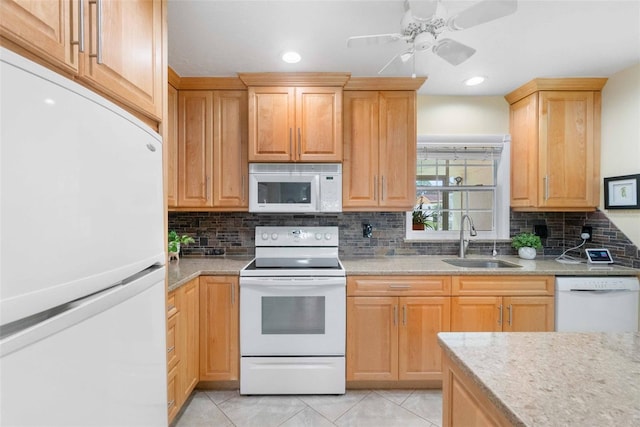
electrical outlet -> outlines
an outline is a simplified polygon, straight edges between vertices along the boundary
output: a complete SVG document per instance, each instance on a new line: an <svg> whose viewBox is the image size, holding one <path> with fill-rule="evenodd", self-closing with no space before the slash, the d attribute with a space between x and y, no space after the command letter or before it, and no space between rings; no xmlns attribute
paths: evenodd
<svg viewBox="0 0 640 427"><path fill-rule="evenodd" d="M372 225L368 223L363 223L362 225L362 229L363 237L366 238L371 238L372 236Z"/></svg>
<svg viewBox="0 0 640 427"><path fill-rule="evenodd" d="M582 226L581 232L581 236L580 237L584 240L588 241L592 241L593 234L593 230L592 226Z"/></svg>
<svg viewBox="0 0 640 427"><path fill-rule="evenodd" d="M534 228L534 234L535 234L541 238L547 238L548 236L548 230L547 225L543 224L535 224L533 228Z"/></svg>

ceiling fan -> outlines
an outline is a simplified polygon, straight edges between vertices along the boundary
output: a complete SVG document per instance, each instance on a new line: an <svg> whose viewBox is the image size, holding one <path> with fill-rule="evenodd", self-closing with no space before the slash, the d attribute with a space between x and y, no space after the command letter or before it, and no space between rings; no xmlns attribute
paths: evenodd
<svg viewBox="0 0 640 427"><path fill-rule="evenodd" d="M394 63L405 63L413 57L415 66L415 53L430 49L438 56L456 67L471 57L477 51L471 47L449 38L441 38L447 31L457 31L467 29L514 13L517 9L517 0L482 0L452 16L447 16L444 5L438 0L405 0L405 11L400 24L401 28L399 33L368 35L350 37L347 42L347 47L354 47L393 42L403 40L409 45L407 49L393 57L378 73L379 75Z"/></svg>

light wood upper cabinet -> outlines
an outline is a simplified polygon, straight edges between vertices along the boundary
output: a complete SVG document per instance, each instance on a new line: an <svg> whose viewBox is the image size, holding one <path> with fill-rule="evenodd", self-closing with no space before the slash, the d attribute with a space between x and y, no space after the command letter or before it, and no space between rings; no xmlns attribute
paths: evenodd
<svg viewBox="0 0 640 427"><path fill-rule="evenodd" d="M248 171L247 148L247 91L214 91L213 98L213 110L214 114L213 125L213 207L229 208L236 210L248 210Z"/></svg>
<svg viewBox="0 0 640 427"><path fill-rule="evenodd" d="M167 204L169 208L178 206L178 147L179 133L178 118L179 114L178 103L178 90L171 85L168 85L168 93L167 100L168 106L167 125L168 133L164 139L164 151L167 166L166 173L166 182L167 180L166 190Z"/></svg>
<svg viewBox="0 0 640 427"><path fill-rule="evenodd" d="M200 381L219 381L238 380L239 376L239 297L238 276L200 276Z"/></svg>
<svg viewBox="0 0 640 427"><path fill-rule="evenodd" d="M64 0L60 1L36 1L0 0L0 34L25 49L48 62L68 72L77 73L79 61L78 54L78 46L71 43L78 40L79 21L78 11L79 1Z"/></svg>
<svg viewBox="0 0 640 427"><path fill-rule="evenodd" d="M415 91L344 91L344 143L343 176L343 211L379 210L408 210L412 208L415 198L416 128Z"/></svg>
<svg viewBox="0 0 640 427"><path fill-rule="evenodd" d="M504 97L510 102L511 162L511 205L513 209L525 211L585 211L594 210L599 202L600 174L600 128L601 90L607 79L536 79Z"/></svg>
<svg viewBox="0 0 640 427"><path fill-rule="evenodd" d="M163 78L163 0L95 1L84 0L32 1L2 0L0 12L3 18L0 22L1 34L12 42L48 63L73 76L101 93L155 121L160 121L162 116ZM83 43L84 51L79 48Z"/></svg>
<svg viewBox="0 0 640 427"><path fill-rule="evenodd" d="M213 91L179 91L178 144L178 207L205 207L212 206L211 180L213 171L212 153L213 147Z"/></svg>
<svg viewBox="0 0 640 427"><path fill-rule="evenodd" d="M249 102L249 161L256 162L297 162L325 162L342 160L342 87L248 87Z"/></svg>

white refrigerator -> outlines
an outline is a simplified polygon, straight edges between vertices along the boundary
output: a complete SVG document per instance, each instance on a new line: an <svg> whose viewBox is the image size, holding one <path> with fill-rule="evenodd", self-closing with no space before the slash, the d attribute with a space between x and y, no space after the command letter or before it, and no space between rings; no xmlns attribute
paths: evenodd
<svg viewBox="0 0 640 427"><path fill-rule="evenodd" d="M1 426L163 426L167 425L165 258L161 138L145 124L112 103L81 86L4 48L0 48L0 421Z"/></svg>

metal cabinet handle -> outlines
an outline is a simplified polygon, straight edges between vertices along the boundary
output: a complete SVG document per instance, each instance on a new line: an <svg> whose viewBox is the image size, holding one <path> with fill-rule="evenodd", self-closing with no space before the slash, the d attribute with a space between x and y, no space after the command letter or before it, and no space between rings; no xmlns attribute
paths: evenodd
<svg viewBox="0 0 640 427"><path fill-rule="evenodd" d="M298 128L298 159L301 159L301 128Z"/></svg>
<svg viewBox="0 0 640 427"><path fill-rule="evenodd" d="M85 49L84 28L85 28L84 21L84 0L78 0L78 41L72 41L70 45L78 45L78 49L80 53L83 53Z"/></svg>
<svg viewBox="0 0 640 427"><path fill-rule="evenodd" d="M381 178L381 184L380 193L381 195L380 200L383 201L385 200L384 189L385 191L385 177L384 174Z"/></svg>
<svg viewBox="0 0 640 427"><path fill-rule="evenodd" d="M375 174L373 178L374 190L374 198L373 196L374 201L377 201L377 177Z"/></svg>
<svg viewBox="0 0 640 427"><path fill-rule="evenodd" d="M210 181L210 177L208 176L206 176L205 183L205 192L206 200L209 201L210 197L209 185Z"/></svg>
<svg viewBox="0 0 640 427"><path fill-rule="evenodd" d="M498 306L499 313L498 324L501 325L502 325L503 319L503 312L502 310L503 306L501 305Z"/></svg>
<svg viewBox="0 0 640 427"><path fill-rule="evenodd" d="M98 65L103 63L102 58L102 0L89 0L90 4L96 4L96 33L97 38L96 49L96 53L92 54L90 53L89 57L95 57Z"/></svg>
<svg viewBox="0 0 640 427"><path fill-rule="evenodd" d="M176 400L172 400L168 402L168 408L171 408L173 405L174 407L175 401Z"/></svg>
<svg viewBox="0 0 640 427"><path fill-rule="evenodd" d="M507 306L508 312L508 325L512 325L512 306L511 304Z"/></svg>
<svg viewBox="0 0 640 427"><path fill-rule="evenodd" d="M167 311L169 312L175 309L177 307L174 305L170 305L169 307L168 305Z"/></svg>
<svg viewBox="0 0 640 427"><path fill-rule="evenodd" d="M394 320L394 326L397 326L398 322L398 313L397 306L394 306L393 312Z"/></svg>
<svg viewBox="0 0 640 427"><path fill-rule="evenodd" d="M175 346L172 346L167 349L167 353L171 353L175 348Z"/></svg>
<svg viewBox="0 0 640 427"><path fill-rule="evenodd" d="M543 180L544 188L544 199L545 201L548 200L549 194L549 180L548 176L544 176Z"/></svg>
<svg viewBox="0 0 640 427"><path fill-rule="evenodd" d="M403 311L403 326L406 326L407 322L407 314L406 305L403 305L402 309Z"/></svg>
<svg viewBox="0 0 640 427"><path fill-rule="evenodd" d="M410 289L411 287L411 285L406 285L393 284L389 285L389 288L396 289Z"/></svg>
<svg viewBox="0 0 640 427"><path fill-rule="evenodd" d="M293 155L294 160L295 158L295 153L293 153L293 146L292 137L293 139L292 132L292 128L290 128L289 137L289 150L290 156Z"/></svg>

